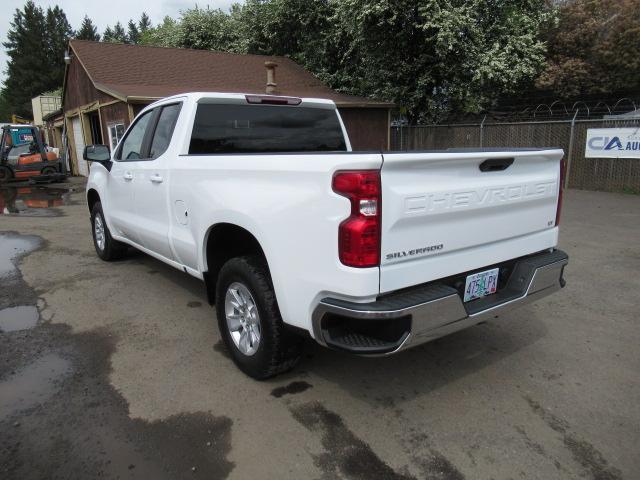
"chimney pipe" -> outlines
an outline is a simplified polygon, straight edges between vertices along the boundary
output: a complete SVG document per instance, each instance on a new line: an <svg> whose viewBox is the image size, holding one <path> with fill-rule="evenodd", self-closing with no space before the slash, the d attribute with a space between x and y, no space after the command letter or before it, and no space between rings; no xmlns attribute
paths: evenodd
<svg viewBox="0 0 640 480"><path fill-rule="evenodd" d="M266 93L269 94L274 94L276 91L276 86L275 70L278 65L274 62L270 61L266 61L264 64L267 70L267 74Z"/></svg>

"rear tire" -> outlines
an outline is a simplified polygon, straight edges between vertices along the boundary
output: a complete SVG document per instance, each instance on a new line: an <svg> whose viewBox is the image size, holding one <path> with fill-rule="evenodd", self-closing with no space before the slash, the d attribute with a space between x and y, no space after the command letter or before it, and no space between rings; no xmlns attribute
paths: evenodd
<svg viewBox="0 0 640 480"><path fill-rule="evenodd" d="M57 170L53 167L49 166L49 167L42 168L41 175L47 175L56 174L57 172Z"/></svg>
<svg viewBox="0 0 640 480"><path fill-rule="evenodd" d="M294 334L286 330L279 311L270 275L265 261L257 255L251 255L234 258L226 262L220 271L216 287L216 312L221 336L236 365L246 374L258 380L266 379L287 371L294 367L299 359L301 351L302 339Z"/></svg>
<svg viewBox="0 0 640 480"><path fill-rule="evenodd" d="M126 253L127 249L127 245L112 238L104 217L104 214L99 201L94 204L91 214L92 235L95 249L98 257L105 261L112 261L122 258Z"/></svg>
<svg viewBox="0 0 640 480"><path fill-rule="evenodd" d="M0 166L0 182L5 182L10 180L13 178L13 174L10 168L4 166Z"/></svg>

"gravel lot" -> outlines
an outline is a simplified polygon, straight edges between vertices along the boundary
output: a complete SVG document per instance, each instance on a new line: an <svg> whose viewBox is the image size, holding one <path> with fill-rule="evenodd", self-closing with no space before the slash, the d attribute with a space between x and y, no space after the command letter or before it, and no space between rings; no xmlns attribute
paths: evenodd
<svg viewBox="0 0 640 480"><path fill-rule="evenodd" d="M123 261L107 265L95 256L81 184L75 183L77 191L63 198L67 205L14 215L0 215L0 426L0 477L8 479L73 478L228 478L481 479L540 478L635 479L640 471L640 326L638 319L640 280L640 196L578 191L566 192L560 246L570 254L564 291L500 318L387 359L362 359L307 344L307 354L294 371L267 382L252 381L233 366L221 344L213 309L207 304L202 283L141 253L133 252Z"/></svg>

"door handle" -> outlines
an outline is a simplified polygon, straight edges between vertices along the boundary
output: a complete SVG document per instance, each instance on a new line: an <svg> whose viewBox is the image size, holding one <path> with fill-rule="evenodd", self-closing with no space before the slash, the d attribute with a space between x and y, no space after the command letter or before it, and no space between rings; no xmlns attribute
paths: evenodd
<svg viewBox="0 0 640 480"><path fill-rule="evenodd" d="M488 159L483 162L479 166L480 172L490 172L501 171L505 170L514 163L514 158L505 158L501 159Z"/></svg>
<svg viewBox="0 0 640 480"><path fill-rule="evenodd" d="M123 176L124 180L128 180L129 181L133 179L133 174L129 172L125 172Z"/></svg>
<svg viewBox="0 0 640 480"><path fill-rule="evenodd" d="M151 182L156 183L161 183L163 182L163 178L158 174L155 174L150 177Z"/></svg>

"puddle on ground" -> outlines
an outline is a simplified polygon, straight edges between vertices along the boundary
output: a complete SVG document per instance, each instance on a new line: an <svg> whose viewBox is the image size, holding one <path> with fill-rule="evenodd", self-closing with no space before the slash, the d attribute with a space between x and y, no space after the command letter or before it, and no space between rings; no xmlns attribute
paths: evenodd
<svg viewBox="0 0 640 480"><path fill-rule="evenodd" d="M0 310L0 332L10 332L30 329L36 326L39 318L39 313L37 307L33 306L17 306L15 307L11 307Z"/></svg>
<svg viewBox="0 0 640 480"><path fill-rule="evenodd" d="M0 215L15 215L37 217L57 216L61 214L54 209L69 203L69 198L71 190L63 188L58 188L39 186L30 186L18 187L4 186L0 188Z"/></svg>
<svg viewBox="0 0 640 480"><path fill-rule="evenodd" d="M0 278L13 273L16 269L13 263L14 259L23 254L33 250L38 247L40 240L34 236L26 236L9 233L0 233Z"/></svg>
<svg viewBox="0 0 640 480"><path fill-rule="evenodd" d="M71 372L71 362L55 354L51 353L43 356L24 368L0 382L0 389L3 393L0 397L0 421L20 411L25 410L44 402L56 392L58 381Z"/></svg>

